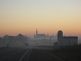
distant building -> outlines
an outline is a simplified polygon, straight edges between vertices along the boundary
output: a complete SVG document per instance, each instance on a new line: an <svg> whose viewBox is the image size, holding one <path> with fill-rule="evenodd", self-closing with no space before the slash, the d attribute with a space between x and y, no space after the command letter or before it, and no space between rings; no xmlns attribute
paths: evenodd
<svg viewBox="0 0 81 61"><path fill-rule="evenodd" d="M63 32L61 31L62 30L58 31L58 37L57 35L58 45L69 45L67 46L71 45L75 45L78 44L78 37L76 36L63 36Z"/></svg>
<svg viewBox="0 0 81 61"><path fill-rule="evenodd" d="M2 43L6 46L4 47L27 47L28 45L28 37L25 36L21 34L16 35L18 36L14 36L4 35L6 36L2 37L2 41L4 42L1 42L0 43Z"/></svg>
<svg viewBox="0 0 81 61"><path fill-rule="evenodd" d="M13 36L5 35L3 38L4 41L10 41L15 40L15 36Z"/></svg>
<svg viewBox="0 0 81 61"><path fill-rule="evenodd" d="M45 39L47 36L44 34L39 34L37 28L36 30L36 34L34 36L35 39Z"/></svg>
<svg viewBox="0 0 81 61"><path fill-rule="evenodd" d="M34 38L31 39L30 45L35 46L49 46L54 44L50 42L52 41L49 40L51 40L49 35L43 33L39 33L37 29L36 30L34 37Z"/></svg>
<svg viewBox="0 0 81 61"><path fill-rule="evenodd" d="M0 42L2 40L1 36L0 38Z"/></svg>
<svg viewBox="0 0 81 61"><path fill-rule="evenodd" d="M28 39L29 38L21 34L18 34L16 37L17 40L23 41L27 41Z"/></svg>

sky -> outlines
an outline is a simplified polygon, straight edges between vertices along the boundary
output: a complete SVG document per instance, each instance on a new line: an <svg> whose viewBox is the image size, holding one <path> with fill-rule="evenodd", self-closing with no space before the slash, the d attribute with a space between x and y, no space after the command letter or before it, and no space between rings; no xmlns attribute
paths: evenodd
<svg viewBox="0 0 81 61"><path fill-rule="evenodd" d="M21 33L25 35L34 35L35 33L36 27L40 33L51 34L49 35L56 34L58 30L63 30L66 36L67 35L81 35L81 0L0 0L0 36L7 34L11 35L15 35L19 33Z"/></svg>

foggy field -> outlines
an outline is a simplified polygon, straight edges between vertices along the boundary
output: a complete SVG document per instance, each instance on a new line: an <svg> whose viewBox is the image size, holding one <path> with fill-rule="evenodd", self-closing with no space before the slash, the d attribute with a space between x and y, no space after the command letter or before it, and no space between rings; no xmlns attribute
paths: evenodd
<svg viewBox="0 0 81 61"><path fill-rule="evenodd" d="M65 60L63 61L81 61L81 53L80 55L81 51L81 45L80 47L74 48L75 47L61 49L55 50L53 51L53 55L54 54L62 58L63 59Z"/></svg>
<svg viewBox="0 0 81 61"><path fill-rule="evenodd" d="M0 61L18 61L18 60L20 57L25 51L24 49L16 48L0 48Z"/></svg>
<svg viewBox="0 0 81 61"><path fill-rule="evenodd" d="M34 49L32 48L33 49L27 48L28 49L20 48L0 48L0 61L81 61L81 55L80 54L81 50L81 46L76 48L73 47L69 48L55 49L50 49L52 50L46 49ZM22 57L23 55L23 59Z"/></svg>
<svg viewBox="0 0 81 61"><path fill-rule="evenodd" d="M81 27L81 0L0 0L0 61L81 61Z"/></svg>

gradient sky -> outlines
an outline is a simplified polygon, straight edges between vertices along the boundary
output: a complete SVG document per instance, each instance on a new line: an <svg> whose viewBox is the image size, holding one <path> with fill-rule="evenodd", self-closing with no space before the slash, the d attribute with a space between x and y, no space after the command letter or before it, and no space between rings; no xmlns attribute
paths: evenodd
<svg viewBox="0 0 81 61"><path fill-rule="evenodd" d="M54 34L60 29L62 29L65 33L67 35L81 35L81 0L0 0L0 34L1 36L7 34L11 35L15 35L19 33L21 33L27 35L33 35L35 31L36 27L39 31L39 32L47 34L47 33L50 34Z"/></svg>

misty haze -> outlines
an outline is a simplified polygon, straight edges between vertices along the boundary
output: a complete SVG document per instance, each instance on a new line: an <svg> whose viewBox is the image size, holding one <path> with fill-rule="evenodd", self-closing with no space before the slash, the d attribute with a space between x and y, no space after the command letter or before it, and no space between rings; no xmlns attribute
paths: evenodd
<svg viewBox="0 0 81 61"><path fill-rule="evenodd" d="M0 61L81 61L81 27L81 1L79 0L0 0Z"/></svg>

